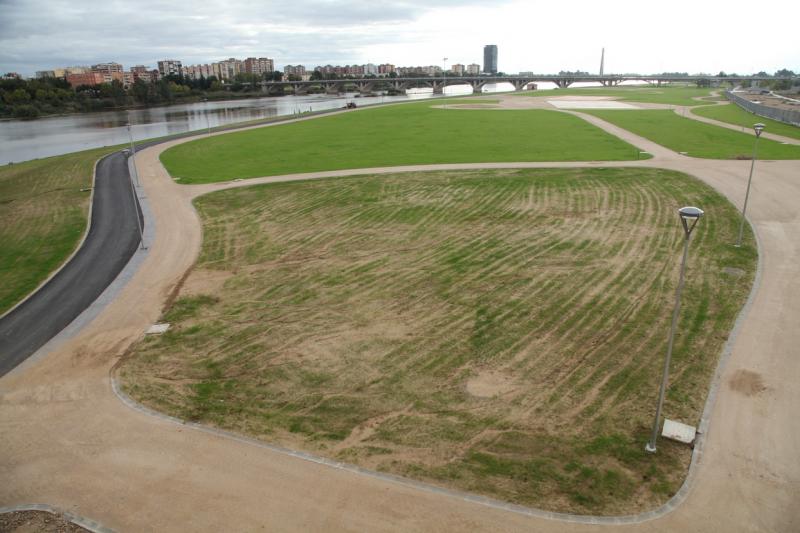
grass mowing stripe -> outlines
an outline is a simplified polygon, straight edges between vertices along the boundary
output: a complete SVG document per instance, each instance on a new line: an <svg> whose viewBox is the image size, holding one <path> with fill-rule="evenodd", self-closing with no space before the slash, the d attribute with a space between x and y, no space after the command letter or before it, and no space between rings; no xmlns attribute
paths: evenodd
<svg viewBox="0 0 800 533"><path fill-rule="evenodd" d="M599 513L631 512L666 501L679 485L689 457L687 449L665 443L654 461L645 459L643 449L665 344L681 238L673 207L687 202L702 204L707 214L692 245L692 270L687 278L682 341L673 374L687 383L672 383L666 409L668 416L692 423L701 411L711 370L737 309L745 299L756 261L751 248L724 247L736 234L737 210L697 180L665 170L588 168L416 173L257 186L220 192L196 200L206 228L203 256L187 283L208 293L202 298L181 294L174 304L171 331L158 338L143 338L121 371L124 387L141 401L186 418L228 428L361 465L551 509ZM736 264L743 276L731 279L722 269ZM219 281L198 285L198 276L219 276ZM704 358L685 357L700 349Z"/></svg>
<svg viewBox="0 0 800 533"><path fill-rule="evenodd" d="M670 110L588 110L584 112L598 117L677 152L687 152L689 156L694 157L717 159L751 159L753 150L754 135L733 131L729 129L678 116ZM765 138L759 140L758 155L759 159L781 159L800 160L800 146L783 144Z"/></svg>

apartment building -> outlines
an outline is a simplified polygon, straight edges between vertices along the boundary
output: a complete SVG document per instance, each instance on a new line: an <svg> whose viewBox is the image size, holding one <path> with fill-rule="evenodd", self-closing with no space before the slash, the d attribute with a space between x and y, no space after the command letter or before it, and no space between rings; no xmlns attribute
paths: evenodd
<svg viewBox="0 0 800 533"><path fill-rule="evenodd" d="M484 63L483 72L490 74L496 74L498 71L498 47L495 45L486 45L484 48Z"/></svg>
<svg viewBox="0 0 800 533"><path fill-rule="evenodd" d="M261 76L264 74L272 73L274 70L274 61L270 58L259 58L251 57L244 60L243 64L245 73Z"/></svg>
<svg viewBox="0 0 800 533"><path fill-rule="evenodd" d="M104 83L104 74L97 72L88 72L84 73L70 73L66 75L66 80L72 87L76 87L84 85L91 86L95 86Z"/></svg>
<svg viewBox="0 0 800 533"><path fill-rule="evenodd" d="M115 80L122 83L124 79L123 71L123 67L121 64L114 62L104 63L92 65L91 72L102 75L103 79L102 83L110 83Z"/></svg>
<svg viewBox="0 0 800 533"><path fill-rule="evenodd" d="M177 76L182 74L182 65L181 61L173 60L163 60L158 62L158 70L161 77L173 75Z"/></svg>
<svg viewBox="0 0 800 533"><path fill-rule="evenodd" d="M219 77L214 71L213 66L208 64L203 64L201 65L195 65L183 67L182 70L183 76L191 79L198 80L202 78L208 78L211 76L215 76Z"/></svg>
<svg viewBox="0 0 800 533"><path fill-rule="evenodd" d="M147 83L151 82L158 81L158 70L150 69L149 67L142 65L138 65L130 68L130 73L131 71L133 81L140 80Z"/></svg>
<svg viewBox="0 0 800 533"><path fill-rule="evenodd" d="M302 77L307 74L306 68L302 65L285 65L283 71L286 76L290 76L289 75Z"/></svg>

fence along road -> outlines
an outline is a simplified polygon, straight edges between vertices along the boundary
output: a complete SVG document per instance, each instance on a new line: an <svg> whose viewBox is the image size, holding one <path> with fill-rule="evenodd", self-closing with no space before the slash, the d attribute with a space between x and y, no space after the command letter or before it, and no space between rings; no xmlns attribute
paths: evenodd
<svg viewBox="0 0 800 533"><path fill-rule="evenodd" d="M730 91L726 91L727 98L741 107L757 115L800 127L800 110L781 109L756 103L741 97Z"/></svg>

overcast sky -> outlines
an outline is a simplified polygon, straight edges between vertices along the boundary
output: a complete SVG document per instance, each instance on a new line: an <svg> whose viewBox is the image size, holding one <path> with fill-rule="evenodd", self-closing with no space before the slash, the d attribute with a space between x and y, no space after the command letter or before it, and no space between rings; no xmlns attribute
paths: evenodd
<svg viewBox="0 0 800 533"><path fill-rule="evenodd" d="M482 52L484 44L497 44L500 71L550 73L565 70L598 71L601 47L606 47L606 73L725 72L749 73L787 68L800 72L800 42L798 35L800 1L784 0L747 4L745 9L730 0L677 0L657 2L645 0L520 0L209 0L161 2L151 0L0 0L0 73L12 71L26 75L55 67L118 61L127 68L135 64L155 65L159 59L179 59L185 64L206 63L230 57L272 57L279 69L288 64L354 64L390 62L398 66L442 64L483 62Z"/></svg>

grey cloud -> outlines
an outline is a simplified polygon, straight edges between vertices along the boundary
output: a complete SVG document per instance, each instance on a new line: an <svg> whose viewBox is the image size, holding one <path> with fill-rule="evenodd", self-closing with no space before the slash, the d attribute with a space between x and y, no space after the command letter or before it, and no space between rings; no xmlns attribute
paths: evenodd
<svg viewBox="0 0 800 533"><path fill-rule="evenodd" d="M399 45L414 38L413 20L431 9L488 4L477 0L391 0L386 2L303 0L291 2L235 1L211 0L200 4L159 2L154 0L128 1L106 1L0 0L0 71L15 70L30 74L35 70L58 66L116 60L126 65L137 63L153 64L157 59L176 58L188 63L206 62L225 57L255 54L273 56L279 64L299 62L307 63L346 62L361 55L360 51L391 38Z"/></svg>

